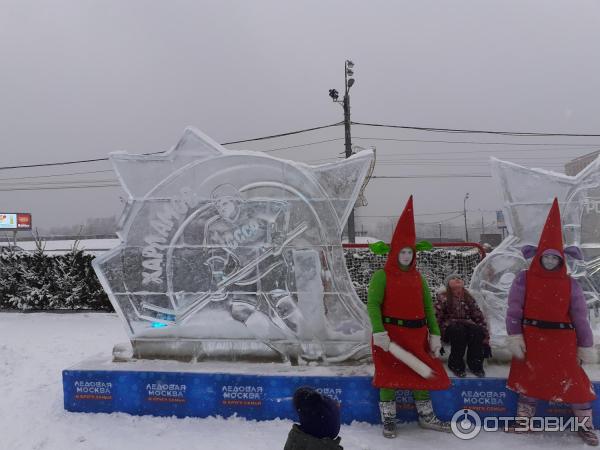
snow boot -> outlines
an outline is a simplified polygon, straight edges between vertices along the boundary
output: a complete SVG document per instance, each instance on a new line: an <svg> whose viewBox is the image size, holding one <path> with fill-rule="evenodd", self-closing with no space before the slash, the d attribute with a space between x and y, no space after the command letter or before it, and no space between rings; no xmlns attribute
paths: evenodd
<svg viewBox="0 0 600 450"><path fill-rule="evenodd" d="M516 416L517 420L509 424L505 431L510 432L518 433L522 433L529 432L529 423L531 418L534 417L536 410L536 403L519 398L518 400Z"/></svg>
<svg viewBox="0 0 600 450"><path fill-rule="evenodd" d="M579 419L583 419L583 428L578 429L578 435L581 437L585 444L592 446L598 446L600 442L593 428L592 413L591 409L580 410L576 409L573 411L575 416Z"/></svg>
<svg viewBox="0 0 600 450"><path fill-rule="evenodd" d="M451 433L451 426L450 422L440 420L434 413L431 400L417 400L415 403L418 415L418 422L420 427L437 431L446 432Z"/></svg>
<svg viewBox="0 0 600 450"><path fill-rule="evenodd" d="M396 401L395 400L391 401L380 401L379 405L383 427L383 436L387 438L395 438L397 434L396 425Z"/></svg>

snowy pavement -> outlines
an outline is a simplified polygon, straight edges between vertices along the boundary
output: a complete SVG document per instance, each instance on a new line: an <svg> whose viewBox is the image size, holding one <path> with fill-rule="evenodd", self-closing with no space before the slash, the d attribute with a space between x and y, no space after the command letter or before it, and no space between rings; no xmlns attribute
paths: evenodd
<svg viewBox="0 0 600 450"><path fill-rule="evenodd" d="M238 418L180 419L172 418L138 417L120 413L110 414L77 414L64 411L63 404L61 371L92 356L108 358L114 343L128 341L121 323L115 314L39 314L0 313L0 450L151 450L238 449L251 450L282 449L292 422L284 420L263 422L249 421ZM444 450L459 449L503 449L510 446L529 449L579 448L584 445L575 435L549 433L524 436L501 433L483 433L472 441L462 441L453 436L419 429L415 424L401 425L398 438L389 441L381 436L379 427L361 423L356 423L350 426L342 426L341 435L343 448L367 450L444 448Z"/></svg>

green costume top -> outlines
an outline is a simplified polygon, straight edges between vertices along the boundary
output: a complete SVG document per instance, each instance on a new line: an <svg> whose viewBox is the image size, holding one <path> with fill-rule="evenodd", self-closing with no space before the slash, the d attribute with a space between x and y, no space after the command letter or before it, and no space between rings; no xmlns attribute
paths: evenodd
<svg viewBox="0 0 600 450"><path fill-rule="evenodd" d="M374 272L369 283L367 301L367 310L372 326L373 333L381 332L385 331L382 318L382 306L385 294L386 278L385 270L381 269ZM425 278L421 275L424 308L427 324L430 334L440 336L440 330L436 319L430 291Z"/></svg>

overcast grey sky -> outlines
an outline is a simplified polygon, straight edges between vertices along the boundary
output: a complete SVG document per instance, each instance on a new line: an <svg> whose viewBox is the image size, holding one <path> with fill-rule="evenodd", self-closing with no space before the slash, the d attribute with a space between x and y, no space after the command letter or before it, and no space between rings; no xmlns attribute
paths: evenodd
<svg viewBox="0 0 600 450"><path fill-rule="evenodd" d="M356 83L351 92L353 120L419 126L561 132L600 133L600 58L600 1L457 0L453 1L206 1L58 0L54 1L0 0L0 166L103 157L112 151L148 152L166 149L175 144L186 125L194 125L220 142L255 137L341 121L343 111L326 96L329 88L343 89L343 59L355 61ZM594 148L529 147L405 142L355 139L355 145L376 145L381 162L375 173L382 175L489 173L485 160L489 154L529 165L560 169L560 163ZM490 178L373 180L368 189L369 207L358 210L357 215L397 215L409 194L414 192L416 213L460 210L465 192L470 192L469 209L495 210L499 205L499 196ZM0 181L0 210L32 211L37 227L81 222L87 217L117 214L121 208L119 188L33 191L1 191L17 185L15 180ZM352 127L354 136L407 139L599 144L600 139L486 137ZM273 153L290 159L313 161L336 157L343 148L343 140ZM338 128L243 146L259 150L343 137L343 128ZM109 169L108 162L55 168L0 171L0 178ZM81 176L76 179L110 179L111 172ZM451 216L427 216L427 222Z"/></svg>

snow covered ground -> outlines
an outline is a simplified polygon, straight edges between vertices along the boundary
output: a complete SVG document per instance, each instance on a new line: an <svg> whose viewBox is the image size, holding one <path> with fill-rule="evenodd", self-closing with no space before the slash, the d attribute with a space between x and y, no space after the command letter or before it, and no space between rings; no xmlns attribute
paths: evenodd
<svg viewBox="0 0 600 450"><path fill-rule="evenodd" d="M114 314L36 314L0 313L0 450L149 450L242 449L247 450L282 449L292 422L284 420L257 422L236 418L184 419L129 416L125 414L83 414L67 413L63 408L61 371L91 356L109 358L113 343L124 342L127 338L119 320ZM379 427L360 423L343 426L341 432L344 449L378 450L395 449L503 449L510 447L530 449L581 448L584 444L574 435L549 433L524 436L501 433L483 433L471 441L462 441L453 436L419 429L415 424L402 425L397 439L387 440L381 436Z"/></svg>

